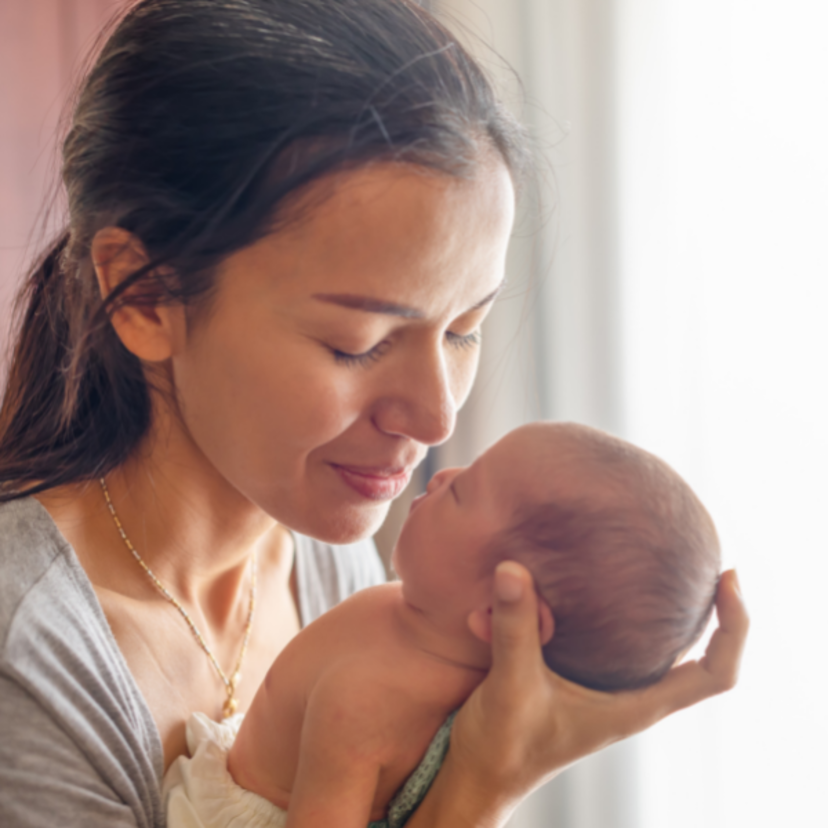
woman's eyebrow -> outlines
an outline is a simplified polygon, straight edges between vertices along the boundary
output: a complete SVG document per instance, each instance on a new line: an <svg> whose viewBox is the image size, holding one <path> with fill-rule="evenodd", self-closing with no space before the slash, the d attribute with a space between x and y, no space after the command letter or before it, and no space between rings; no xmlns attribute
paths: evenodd
<svg viewBox="0 0 828 828"><path fill-rule="evenodd" d="M469 312L479 309L492 302L499 294L505 286L507 280L504 278L494 291L493 291L469 309Z"/></svg>
<svg viewBox="0 0 828 828"><path fill-rule="evenodd" d="M352 294L342 294L320 293L312 296L316 300L349 308L374 313L397 316L409 319L423 319L425 315L421 310L412 307L367 296ZM477 310L492 302L502 289L505 284L505 279L496 289L470 308L466 312Z"/></svg>
<svg viewBox="0 0 828 828"><path fill-rule="evenodd" d="M313 294L314 299L348 308L412 319L420 319L424 318L423 312L411 307L366 296L350 294L323 294Z"/></svg>

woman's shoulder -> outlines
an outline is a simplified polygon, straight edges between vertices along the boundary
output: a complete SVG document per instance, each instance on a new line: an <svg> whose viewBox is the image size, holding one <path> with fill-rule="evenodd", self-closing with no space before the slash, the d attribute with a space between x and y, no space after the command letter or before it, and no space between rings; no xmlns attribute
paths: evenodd
<svg viewBox="0 0 828 828"><path fill-rule="evenodd" d="M29 497L0 504L0 642L5 638L4 632L20 603L56 561L67 557L71 550L56 528L48 513L34 498Z"/></svg>
<svg viewBox="0 0 828 828"><path fill-rule="evenodd" d="M27 498L0 505L0 673L17 681L45 705L66 705L73 692L86 693L91 697L85 703L102 694L101 702L118 703L134 712L137 690L116 643L94 590L71 547L58 530L47 511L34 499Z"/></svg>
<svg viewBox="0 0 828 828"><path fill-rule="evenodd" d="M47 510L34 498L29 497L0 504L0 655L5 663L9 657L13 634L30 638L39 630L44 635L46 626L54 626L56 633L68 636L79 623L88 628L108 628L93 588L70 546L58 529ZM29 615L33 615L37 623L23 622Z"/></svg>
<svg viewBox="0 0 828 828"><path fill-rule="evenodd" d="M164 765L158 732L115 642L93 588L73 552L46 511L35 499L28 498L0 505L0 730L5 734L0 743L0 824L32 824L40 818L74 826L83 824L89 808L107 809L109 825L156 825L162 822L158 783ZM64 809L77 804L78 818L63 820ZM14 757L27 755L27 766L19 766Z"/></svg>
<svg viewBox="0 0 828 828"><path fill-rule="evenodd" d="M302 626L306 626L317 617L359 590L385 582L386 578L385 570L372 539L364 539L350 544L336 545L323 542L293 532L296 554L297 589Z"/></svg>

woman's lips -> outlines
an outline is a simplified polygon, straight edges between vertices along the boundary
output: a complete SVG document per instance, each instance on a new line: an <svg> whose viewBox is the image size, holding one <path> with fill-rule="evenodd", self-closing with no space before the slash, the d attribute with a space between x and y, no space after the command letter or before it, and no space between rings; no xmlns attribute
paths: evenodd
<svg viewBox="0 0 828 828"><path fill-rule="evenodd" d="M412 472L411 468L397 469L380 469L344 466L332 464L333 468L337 471L344 482L360 495L370 500L381 501L393 499L400 494L408 483Z"/></svg>

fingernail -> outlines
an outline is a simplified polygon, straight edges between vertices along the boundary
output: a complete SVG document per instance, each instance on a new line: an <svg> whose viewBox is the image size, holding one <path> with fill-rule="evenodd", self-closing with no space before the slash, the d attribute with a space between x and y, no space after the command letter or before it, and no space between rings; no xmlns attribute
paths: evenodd
<svg viewBox="0 0 828 828"><path fill-rule="evenodd" d="M733 572L733 578L734 586L736 591L740 596L742 595L740 583L737 571L734 567Z"/></svg>
<svg viewBox="0 0 828 828"><path fill-rule="evenodd" d="M520 571L516 564L506 561L499 564L496 569L495 588L496 595L498 599L504 602L510 603L518 601L522 597L523 591L523 583Z"/></svg>

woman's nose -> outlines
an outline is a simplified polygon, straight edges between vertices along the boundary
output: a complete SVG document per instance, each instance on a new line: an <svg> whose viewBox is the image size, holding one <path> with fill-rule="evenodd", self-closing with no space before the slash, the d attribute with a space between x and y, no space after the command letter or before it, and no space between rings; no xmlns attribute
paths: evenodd
<svg viewBox="0 0 828 828"><path fill-rule="evenodd" d="M444 442L454 430L457 407L448 368L439 349L432 353L423 355L422 350L403 367L395 366L393 377L386 376L382 398L375 412L374 419L376 426L386 433L408 437L426 445L434 445Z"/></svg>

